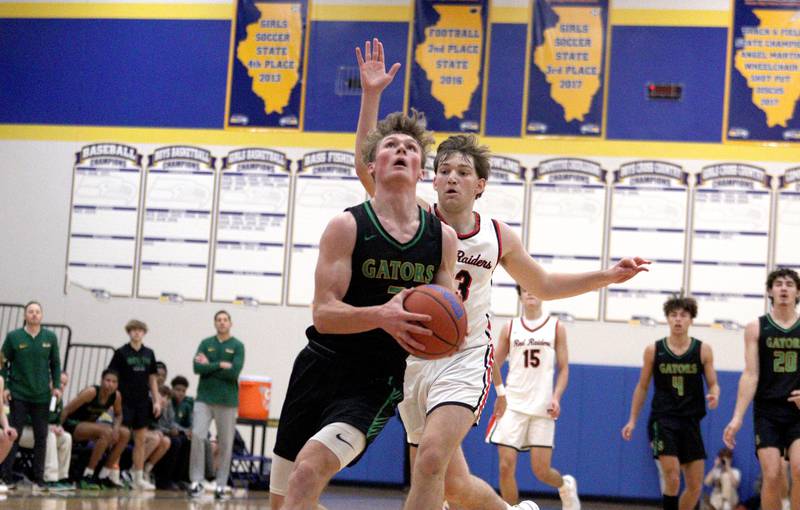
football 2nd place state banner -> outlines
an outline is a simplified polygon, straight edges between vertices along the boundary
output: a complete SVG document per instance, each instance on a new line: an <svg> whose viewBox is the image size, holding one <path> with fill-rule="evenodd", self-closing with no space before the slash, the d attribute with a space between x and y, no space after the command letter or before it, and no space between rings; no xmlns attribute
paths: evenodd
<svg viewBox="0 0 800 510"><path fill-rule="evenodd" d="M297 128L301 117L301 103L303 64L306 37L307 17L307 1L236 0L236 17L234 21L228 85L228 102L226 109L226 127L274 127Z"/></svg>
<svg viewBox="0 0 800 510"><path fill-rule="evenodd" d="M731 55L727 135L728 140L789 141L800 141L800 115L797 110L800 97L800 0L782 0L778 2L766 2L762 0L736 0L734 13L733 44Z"/></svg>
<svg viewBox="0 0 800 510"><path fill-rule="evenodd" d="M409 106L425 112L428 122L428 127L436 131L459 132L480 132L481 110L483 91L483 67L486 38L487 0L466 1L430 0L416 0L413 41L411 49L412 68Z"/></svg>
<svg viewBox="0 0 800 510"><path fill-rule="evenodd" d="M569 1L565 0L534 0L532 39L526 127L526 134L533 135L585 136L600 137L602 128L604 72L608 11L608 0Z"/></svg>

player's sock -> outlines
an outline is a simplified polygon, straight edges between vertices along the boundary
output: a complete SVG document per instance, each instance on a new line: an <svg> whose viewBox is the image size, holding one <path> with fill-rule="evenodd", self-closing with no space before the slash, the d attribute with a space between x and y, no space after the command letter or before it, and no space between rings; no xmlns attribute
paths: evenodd
<svg viewBox="0 0 800 510"><path fill-rule="evenodd" d="M85 468L83 475L84 478L90 478L94 476L94 470L87 467L88 468Z"/></svg>
<svg viewBox="0 0 800 510"><path fill-rule="evenodd" d="M678 495L674 496L663 495L663 500L662 498L663 506L663 510L678 510L679 506L678 505L679 499Z"/></svg>
<svg viewBox="0 0 800 510"><path fill-rule="evenodd" d="M109 471L107 467L103 467L100 471L98 478L103 479L103 478L107 478L109 475Z"/></svg>

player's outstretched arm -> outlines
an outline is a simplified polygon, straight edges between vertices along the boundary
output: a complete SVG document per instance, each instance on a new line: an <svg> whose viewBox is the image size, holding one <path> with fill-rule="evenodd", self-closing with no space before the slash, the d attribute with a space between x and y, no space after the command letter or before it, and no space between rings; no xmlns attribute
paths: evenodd
<svg viewBox="0 0 800 510"><path fill-rule="evenodd" d="M623 439L627 441L631 440L633 431L637 420L645 401L649 384L652 377L652 370L655 357L655 345L650 343L644 351L642 368L640 374L640 378L634 390L629 417L628 421L621 431Z"/></svg>
<svg viewBox="0 0 800 510"><path fill-rule="evenodd" d="M408 332L424 335L430 334L429 330L418 325L417 322L428 322L431 316L406 312L401 304L408 290L399 293L383 305L364 307L354 307L342 301L351 280L351 258L356 239L356 223L352 214L345 212L338 215L329 222L320 240L319 254L315 274L315 290L312 312L314 326L321 333L345 334L362 332L380 328L385 330L397 339L401 339L419 350L424 350L424 346L413 341Z"/></svg>
<svg viewBox="0 0 800 510"><path fill-rule="evenodd" d="M647 267L651 262L640 257L624 258L610 268L604 270L580 273L548 273L526 251L519 236L505 223L498 221L504 251L501 261L502 265L518 284L544 300L550 300L570 297L598 289L613 283L623 283L643 271L648 271Z"/></svg>
<svg viewBox="0 0 800 510"><path fill-rule="evenodd" d="M371 42L366 40L363 54L360 47L355 48L357 61L359 66L362 95L356 135L355 150L356 172L362 184L370 196L374 195L374 180L368 169L367 163L362 156L362 151L370 132L376 127L379 113L381 95L384 89L390 84L400 68L400 63L393 64L387 73L385 66L383 44L375 37Z"/></svg>
<svg viewBox="0 0 800 510"><path fill-rule="evenodd" d="M701 361L703 365L705 379L708 390L706 397L709 409L716 409L719 403L720 391L717 374L713 364L713 351L710 345L703 342L701 352Z"/></svg>
<svg viewBox="0 0 800 510"><path fill-rule="evenodd" d="M740 377L735 408L731 420L725 428L723 434L723 441L727 447L733 449L736 443L735 437L742 425L743 418L747 408L753 399L757 388L759 376L758 344L759 324L757 320L748 324L745 329L745 367Z"/></svg>

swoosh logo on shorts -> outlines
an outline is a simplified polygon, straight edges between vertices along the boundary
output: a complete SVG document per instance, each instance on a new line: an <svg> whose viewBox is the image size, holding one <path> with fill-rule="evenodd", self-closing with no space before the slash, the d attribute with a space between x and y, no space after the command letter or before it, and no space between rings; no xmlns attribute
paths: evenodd
<svg viewBox="0 0 800 510"><path fill-rule="evenodd" d="M350 448L354 450L354 446L349 442L341 436L341 433L337 433L336 436L337 439L343 442L349 446L350 446Z"/></svg>

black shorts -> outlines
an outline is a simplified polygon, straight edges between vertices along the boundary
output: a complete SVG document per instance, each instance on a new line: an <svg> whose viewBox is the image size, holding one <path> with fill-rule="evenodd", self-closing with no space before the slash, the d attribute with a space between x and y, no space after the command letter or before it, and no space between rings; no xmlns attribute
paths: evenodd
<svg viewBox="0 0 800 510"><path fill-rule="evenodd" d="M756 453L758 449L770 447L778 448L782 456L787 456L789 448L794 441L800 438L800 419L796 416L776 416L755 412L754 417L755 449L756 447Z"/></svg>
<svg viewBox="0 0 800 510"><path fill-rule="evenodd" d="M706 453L700 429L700 419L687 417L661 417L655 419L651 417L648 422L648 435L652 449L654 459L663 456L674 456L678 458L680 464L684 464L698 460L706 459Z"/></svg>
<svg viewBox="0 0 800 510"><path fill-rule="evenodd" d="M74 435L75 430L78 425L80 421L76 419L69 418L63 423L62 427L64 430L72 435Z"/></svg>
<svg viewBox="0 0 800 510"><path fill-rule="evenodd" d="M136 400L131 399L127 401L123 399L123 424L133 430L137 430L149 427L154 420L152 402L148 396L147 398Z"/></svg>
<svg viewBox="0 0 800 510"><path fill-rule="evenodd" d="M327 353L324 347L310 344L298 354L294 364L279 421L274 453L292 462L309 439L327 425L338 422L349 424L365 434L368 446L394 414L398 403L403 399L403 366L387 371L396 373L382 375L365 373L365 367L349 364L335 354ZM350 464L356 464L360 456Z"/></svg>

